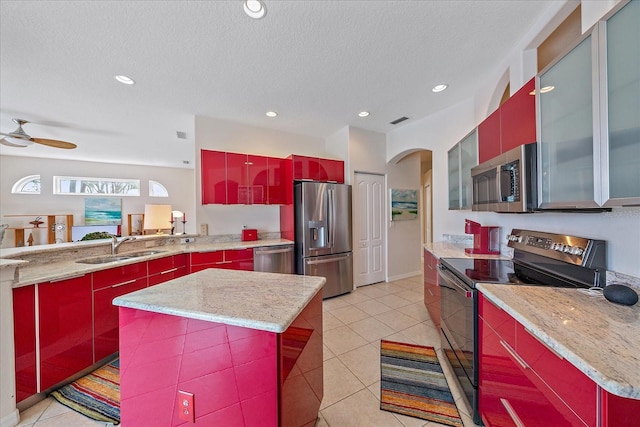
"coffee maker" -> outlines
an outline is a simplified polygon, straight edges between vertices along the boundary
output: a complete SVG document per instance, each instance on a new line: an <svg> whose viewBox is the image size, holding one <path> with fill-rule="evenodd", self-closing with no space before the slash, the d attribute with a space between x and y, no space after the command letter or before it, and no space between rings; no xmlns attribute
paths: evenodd
<svg viewBox="0 0 640 427"><path fill-rule="evenodd" d="M485 226L465 218L465 234L473 234L474 238L473 248L465 248L465 253L470 254L489 254L500 255L500 238L499 234L500 226Z"/></svg>

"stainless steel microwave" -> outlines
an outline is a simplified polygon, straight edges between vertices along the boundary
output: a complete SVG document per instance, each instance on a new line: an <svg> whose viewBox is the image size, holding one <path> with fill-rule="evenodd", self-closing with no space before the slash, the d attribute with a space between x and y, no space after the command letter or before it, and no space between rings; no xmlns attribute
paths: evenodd
<svg viewBox="0 0 640 427"><path fill-rule="evenodd" d="M536 178L537 164L536 143L531 143L517 147L479 165L471 169L473 196L472 211L488 211L510 213L532 212L538 207Z"/></svg>

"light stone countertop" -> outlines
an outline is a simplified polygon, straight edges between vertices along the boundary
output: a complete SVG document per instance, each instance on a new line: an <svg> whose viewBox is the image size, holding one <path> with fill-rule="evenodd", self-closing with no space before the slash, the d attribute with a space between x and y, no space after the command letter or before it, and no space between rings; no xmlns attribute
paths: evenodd
<svg viewBox="0 0 640 427"><path fill-rule="evenodd" d="M617 305L608 301L600 294L593 296L581 290L549 287L478 284L477 287L488 299L511 315L535 336L579 369L606 391L622 397L640 399L640 303L630 306Z"/></svg>
<svg viewBox="0 0 640 427"><path fill-rule="evenodd" d="M322 289L326 279L322 277L214 269L208 269L115 298L113 304L118 306L178 316L279 333L284 332L318 292Z"/></svg>
<svg viewBox="0 0 640 427"><path fill-rule="evenodd" d="M464 249L467 247L472 247L473 243L468 244L462 243L457 243L446 241L438 242L424 244L423 247L437 258L468 258L491 259L509 259L510 257L502 255L470 254L467 254Z"/></svg>
<svg viewBox="0 0 640 427"><path fill-rule="evenodd" d="M110 242L95 243L98 241L53 245L47 245L51 248L40 248L36 247L11 249L1 251L0 255L4 255L9 251L14 258L0 259L0 265L19 262L19 277L12 287L19 287L52 280L60 280L115 267L147 261L181 253L206 252L230 249L246 249L265 246L291 245L295 242L284 239L266 239L268 240L220 242L210 242L154 246L144 247L144 240L137 242L135 247L128 242L121 246L118 255L126 256L128 252L155 250L160 251L157 254L139 257L113 262L101 264L85 264L75 262L80 259L106 255L110 253ZM30 256L30 262L26 263L16 258L21 254L18 249L25 249L22 253ZM38 260L39 256L43 260Z"/></svg>

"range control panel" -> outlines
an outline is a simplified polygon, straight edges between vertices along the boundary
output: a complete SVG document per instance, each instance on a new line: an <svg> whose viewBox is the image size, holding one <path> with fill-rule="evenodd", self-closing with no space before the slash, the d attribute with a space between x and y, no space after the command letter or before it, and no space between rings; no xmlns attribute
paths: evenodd
<svg viewBox="0 0 640 427"><path fill-rule="evenodd" d="M527 230L513 229L511 233L507 236L508 246L517 250L529 252L583 266L588 266L592 268L598 268L606 266L606 242L601 240L596 240L573 236L564 235Z"/></svg>

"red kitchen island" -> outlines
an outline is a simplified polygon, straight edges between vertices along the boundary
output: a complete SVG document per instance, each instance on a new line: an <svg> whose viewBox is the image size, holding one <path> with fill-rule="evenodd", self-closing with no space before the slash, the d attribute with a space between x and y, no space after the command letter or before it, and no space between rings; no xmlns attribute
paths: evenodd
<svg viewBox="0 0 640 427"><path fill-rule="evenodd" d="M152 287L118 297L113 302L119 309L120 344L121 418L122 425L178 426L194 424L204 426L314 426L323 395L322 288L326 279L319 277L213 269L207 269Z"/></svg>

